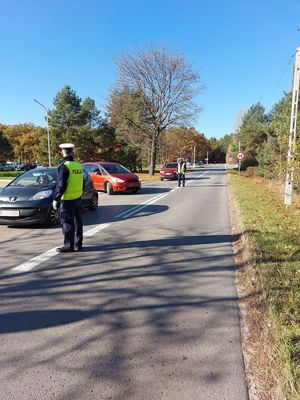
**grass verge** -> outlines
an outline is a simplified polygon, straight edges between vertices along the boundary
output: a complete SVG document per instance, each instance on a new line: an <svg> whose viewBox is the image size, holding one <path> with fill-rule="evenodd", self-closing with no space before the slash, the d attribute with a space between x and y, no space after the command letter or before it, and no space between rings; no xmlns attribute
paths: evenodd
<svg viewBox="0 0 300 400"><path fill-rule="evenodd" d="M148 172L143 172L141 173L139 172L134 173L138 176L139 176L140 180L145 181L156 181L160 179L159 171L158 174L156 171L155 174L152 176L150 176Z"/></svg>
<svg viewBox="0 0 300 400"><path fill-rule="evenodd" d="M293 206L286 207L283 203L283 196L279 191L277 186L271 186L269 182L258 178L249 178L242 175L238 178L236 172L230 171L228 175L230 184L231 199L234 204L233 212L236 216L239 212L243 225L234 225L243 240L237 252L238 263L240 267L237 275L239 295L243 306L246 311L245 316L247 331L247 337L245 349L249 385L257 399L300 400L300 246L299 242L300 214L300 202L298 198L294 198Z"/></svg>
<svg viewBox="0 0 300 400"><path fill-rule="evenodd" d="M14 171L0 171L0 179L7 179L11 180L11 179L16 177L22 174L24 172Z"/></svg>

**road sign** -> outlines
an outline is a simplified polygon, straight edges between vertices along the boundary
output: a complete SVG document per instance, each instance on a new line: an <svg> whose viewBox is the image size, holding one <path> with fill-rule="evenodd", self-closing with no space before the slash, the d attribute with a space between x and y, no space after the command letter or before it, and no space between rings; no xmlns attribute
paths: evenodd
<svg viewBox="0 0 300 400"><path fill-rule="evenodd" d="M237 154L237 158L240 162L244 157L244 153L240 152Z"/></svg>

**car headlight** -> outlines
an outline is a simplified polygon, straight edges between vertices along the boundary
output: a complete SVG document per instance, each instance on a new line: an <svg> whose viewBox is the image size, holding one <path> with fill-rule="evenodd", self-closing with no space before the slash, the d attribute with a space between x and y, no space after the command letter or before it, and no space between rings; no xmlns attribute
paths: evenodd
<svg viewBox="0 0 300 400"><path fill-rule="evenodd" d="M40 200L50 197L52 194L53 193L52 190L44 190L46 191L41 191L37 193L27 200Z"/></svg>
<svg viewBox="0 0 300 400"><path fill-rule="evenodd" d="M116 177L112 177L111 180L115 183L124 183L124 180L121 179Z"/></svg>

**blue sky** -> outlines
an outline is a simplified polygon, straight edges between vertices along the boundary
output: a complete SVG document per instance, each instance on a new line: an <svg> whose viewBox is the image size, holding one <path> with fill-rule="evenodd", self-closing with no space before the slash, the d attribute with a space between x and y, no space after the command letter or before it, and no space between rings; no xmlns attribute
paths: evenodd
<svg viewBox="0 0 300 400"><path fill-rule="evenodd" d="M284 90L290 90L294 59L288 64L296 48L300 46L300 0L144 0L0 0L0 123L13 124L29 122L45 127L43 109L34 102L34 97L51 109L54 96L67 83L82 98L89 96L95 100L98 108L105 112L106 96L116 77L114 58L120 54L134 51L137 47L143 48L150 44L167 46L172 51L178 51L184 54L188 62L200 70L205 89L197 100L203 110L194 126L208 137L221 137L233 131L238 113L259 101L268 109L282 97Z"/></svg>

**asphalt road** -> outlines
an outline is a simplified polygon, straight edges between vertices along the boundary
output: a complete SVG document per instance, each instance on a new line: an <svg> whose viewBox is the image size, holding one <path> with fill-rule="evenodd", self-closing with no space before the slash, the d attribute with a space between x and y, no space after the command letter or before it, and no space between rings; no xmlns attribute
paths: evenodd
<svg viewBox="0 0 300 400"><path fill-rule="evenodd" d="M236 289L234 282L234 264L225 172L221 165L189 173L186 188L176 188L176 182L146 182L140 194L107 196L101 193L97 212L84 212L85 252L68 254L57 254L54 249L62 243L61 228L16 228L0 226L0 396L2 400L78 400L163 400L247 400L242 354Z"/></svg>

